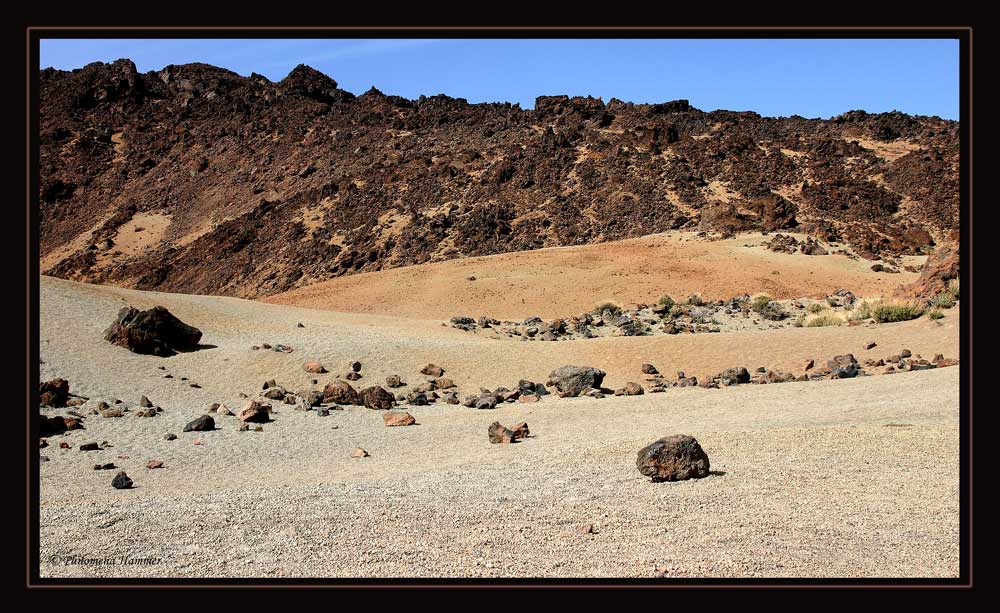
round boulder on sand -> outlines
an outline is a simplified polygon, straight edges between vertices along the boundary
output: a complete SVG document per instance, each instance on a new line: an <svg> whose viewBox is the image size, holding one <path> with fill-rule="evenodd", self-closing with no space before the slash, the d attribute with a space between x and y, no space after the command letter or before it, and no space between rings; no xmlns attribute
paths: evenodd
<svg viewBox="0 0 1000 613"><path fill-rule="evenodd" d="M637 467L639 472L655 481L676 481L704 477L709 474L709 458L695 438L687 435L672 435L657 440L638 452Z"/></svg>
<svg viewBox="0 0 1000 613"><path fill-rule="evenodd" d="M358 393L349 383L339 380L335 380L325 386L323 392L323 404L333 403L343 405L356 405L360 404Z"/></svg>
<svg viewBox="0 0 1000 613"><path fill-rule="evenodd" d="M549 376L549 384L554 386L565 396L577 396L586 391L593 388L600 388L606 373L596 368L567 365L552 372Z"/></svg>

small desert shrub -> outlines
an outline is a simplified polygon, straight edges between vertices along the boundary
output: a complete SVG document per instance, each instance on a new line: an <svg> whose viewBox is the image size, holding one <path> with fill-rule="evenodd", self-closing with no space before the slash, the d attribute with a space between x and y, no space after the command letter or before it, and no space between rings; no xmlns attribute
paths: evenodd
<svg viewBox="0 0 1000 613"><path fill-rule="evenodd" d="M787 316L780 304L772 300L766 294L753 299L751 308L765 319L775 321L780 320Z"/></svg>
<svg viewBox="0 0 1000 613"><path fill-rule="evenodd" d="M807 308L807 312L811 314L817 314L821 312L829 309L829 306L817 302L817 303L810 304Z"/></svg>
<svg viewBox="0 0 1000 613"><path fill-rule="evenodd" d="M948 286L948 290L956 301L960 299L960 278L955 278L950 280Z"/></svg>
<svg viewBox="0 0 1000 613"><path fill-rule="evenodd" d="M872 303L866 300L854 305L854 307L849 313L847 317L848 321L855 321L868 319L872 317Z"/></svg>
<svg viewBox="0 0 1000 613"><path fill-rule="evenodd" d="M670 309L669 314L670 316L675 318L684 315L684 309L679 305L675 305Z"/></svg>
<svg viewBox="0 0 1000 613"><path fill-rule="evenodd" d="M943 318L944 314L940 310L936 309L931 309L927 314L929 318L933 320L937 320Z"/></svg>
<svg viewBox="0 0 1000 613"><path fill-rule="evenodd" d="M751 307L754 311L759 312L765 308L772 300L770 296L765 294L756 297L752 299Z"/></svg>
<svg viewBox="0 0 1000 613"><path fill-rule="evenodd" d="M608 301L597 304L592 311L592 314L600 316L606 310L610 311L613 315L618 316L621 312L621 307L613 302Z"/></svg>
<svg viewBox="0 0 1000 613"><path fill-rule="evenodd" d="M933 308L938 309L942 308L947 309L954 307L955 303L955 299L952 293L948 290L946 290L933 297L930 301L930 306Z"/></svg>
<svg viewBox="0 0 1000 613"><path fill-rule="evenodd" d="M899 301L881 301L872 305L871 310L871 316L878 323L890 323L911 320L920 317L924 312L924 308L918 304L913 302Z"/></svg>
<svg viewBox="0 0 1000 613"><path fill-rule="evenodd" d="M686 304L690 306L703 306L704 302L703 298L698 294L691 294L687 299Z"/></svg>
<svg viewBox="0 0 1000 613"><path fill-rule="evenodd" d="M844 320L832 314L817 316L806 323L806 327L815 327L838 326L843 324Z"/></svg>
<svg viewBox="0 0 1000 613"><path fill-rule="evenodd" d="M793 324L794 327L803 327L805 319L805 315L803 314L799 314L794 321Z"/></svg>
<svg viewBox="0 0 1000 613"><path fill-rule="evenodd" d="M669 311L676 304L674 300L670 295L664 294L659 299L659 304L664 307Z"/></svg>

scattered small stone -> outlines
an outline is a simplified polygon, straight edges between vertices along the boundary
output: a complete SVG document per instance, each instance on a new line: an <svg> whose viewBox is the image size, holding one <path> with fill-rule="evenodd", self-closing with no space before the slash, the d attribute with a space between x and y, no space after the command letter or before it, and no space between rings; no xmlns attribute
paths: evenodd
<svg viewBox="0 0 1000 613"><path fill-rule="evenodd" d="M320 363L315 361L310 361L312 362L307 362L303 365L303 369L308 373L315 374L323 374L327 372L324 366Z"/></svg>
<svg viewBox="0 0 1000 613"><path fill-rule="evenodd" d="M94 470L109 470L117 468L114 463L106 463L104 464L95 464L93 467Z"/></svg>
<svg viewBox="0 0 1000 613"><path fill-rule="evenodd" d="M139 401L139 405L142 407L147 408L152 407L153 405L146 395L142 395Z"/></svg>
<svg viewBox="0 0 1000 613"><path fill-rule="evenodd" d="M504 444L513 443L515 440L515 436L513 432L500 424L499 422L493 422L488 429L489 442L492 444Z"/></svg>
<svg viewBox="0 0 1000 613"><path fill-rule="evenodd" d="M168 433L164 436L164 440L168 441L172 441L177 439L177 435L172 433Z"/></svg>
<svg viewBox="0 0 1000 613"><path fill-rule="evenodd" d="M271 406L254 400L249 400L237 414L237 419L241 422L249 422L266 423L270 420Z"/></svg>
<svg viewBox="0 0 1000 613"><path fill-rule="evenodd" d="M444 369L440 367L433 364L429 364L419 371L423 374L435 377L441 377L445 373Z"/></svg>
<svg viewBox="0 0 1000 613"><path fill-rule="evenodd" d="M351 458L362 458L369 457L369 453L365 450L361 448L356 448L350 455Z"/></svg>
<svg viewBox="0 0 1000 613"><path fill-rule="evenodd" d="M163 461L159 460L151 460L146 463L146 469L155 469L163 467Z"/></svg>
<svg viewBox="0 0 1000 613"><path fill-rule="evenodd" d="M648 363L644 363L641 367L642 372L645 374L659 374L659 372L654 365Z"/></svg>
<svg viewBox="0 0 1000 613"><path fill-rule="evenodd" d="M641 385L633 382L628 382L624 387L619 389L614 392L614 396L631 396L644 394L644 390Z"/></svg>
<svg viewBox="0 0 1000 613"><path fill-rule="evenodd" d="M576 533L580 535L586 535L594 533L594 528L592 524L583 524L576 527Z"/></svg>
<svg viewBox="0 0 1000 613"><path fill-rule="evenodd" d="M405 385L401 379L398 375L391 375L386 378L386 383L388 387L392 388L396 388L401 387Z"/></svg>
<svg viewBox="0 0 1000 613"><path fill-rule="evenodd" d="M877 343L873 340L866 342L864 346L865 350L869 350L877 346Z"/></svg>
<svg viewBox="0 0 1000 613"><path fill-rule="evenodd" d="M215 423L212 417L208 415L203 415L188 423L187 423L183 429L184 432L195 431L210 431L215 429Z"/></svg>
<svg viewBox="0 0 1000 613"><path fill-rule="evenodd" d="M99 451L101 446L96 442L91 442L89 443L82 444L78 447L80 451ZM68 444L66 448L69 448ZM62 447L62 443L60 446Z"/></svg>
<svg viewBox="0 0 1000 613"><path fill-rule="evenodd" d="M415 424L416 422L415 418L407 412L388 412L383 415L384 425L388 427L399 426L407 426Z"/></svg>

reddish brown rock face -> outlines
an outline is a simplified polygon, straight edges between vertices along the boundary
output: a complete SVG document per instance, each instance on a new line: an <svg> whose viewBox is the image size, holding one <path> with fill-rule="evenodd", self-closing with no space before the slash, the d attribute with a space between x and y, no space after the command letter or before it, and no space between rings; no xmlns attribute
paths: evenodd
<svg viewBox="0 0 1000 613"><path fill-rule="evenodd" d="M913 284L900 287L896 292L896 296L928 300L948 289L949 283L954 279L960 279L960 247L956 235L954 239L939 245L928 259L920 276Z"/></svg>
<svg viewBox="0 0 1000 613"><path fill-rule="evenodd" d="M391 412L383 414L384 425L388 427L397 426L407 426L415 424L416 422L415 418L408 413L402 412Z"/></svg>
<svg viewBox="0 0 1000 613"><path fill-rule="evenodd" d="M705 477L709 474L709 460L696 439L687 435L671 435L658 440L638 452L637 467L640 473L656 481L674 481Z"/></svg>

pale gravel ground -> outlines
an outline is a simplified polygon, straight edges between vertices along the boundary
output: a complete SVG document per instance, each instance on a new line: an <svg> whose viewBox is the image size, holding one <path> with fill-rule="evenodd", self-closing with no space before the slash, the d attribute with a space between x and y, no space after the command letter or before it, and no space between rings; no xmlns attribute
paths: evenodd
<svg viewBox="0 0 1000 613"><path fill-rule="evenodd" d="M518 368L539 368L567 353L538 354L539 345L481 340L430 323L316 312L235 300L97 288L43 278L41 292L42 379L63 375L80 394L134 401L144 392L165 411L156 418L85 418L86 429L51 439L41 469L41 576L324 577L652 577L660 566L676 577L737 576L957 576L959 560L959 367L860 379L732 388L721 390L683 389L629 398L559 400L481 411L455 406L409 408L420 425L386 429L378 412L354 407L323 417L282 408L262 433L236 431L235 417L221 418L214 433L181 433L181 427L211 401L235 402L238 391L252 392L271 375L295 389L312 377L299 369L309 351L335 364L364 353L366 381L375 381L379 356L410 380L425 361L442 361L398 352L445 352L477 377L494 369L509 385ZM162 304L206 333L203 341L219 347L164 359L132 354L97 340L118 307L122 295L138 306ZM684 432L699 439L719 475L670 485L649 483L635 469L635 452L657 437ZM511 446L489 445L485 428L493 421L527 421L535 437ZM158 557L158 565L81 566L52 563L52 557ZM957 330L957 312L954 327L918 328L921 322L881 327L894 343ZM114 471L92 471L96 462L114 462L129 472L138 487L124 492L110 487ZM250 343L287 342L302 350L289 355L248 351ZM158 364L202 383L202 390L163 378ZM114 447L103 452L79 452L79 443L108 440ZM839 340L818 334L799 338L854 344L847 333ZM550 344L563 352L599 340ZM578 536L575 526L592 522L597 534ZM360 460L347 457L356 445L372 455ZM163 459L164 469L146 470L148 459ZM161 440L167 431L179 434L175 442ZM507 346L506 362L493 348ZM58 449L64 439L75 448Z"/></svg>

